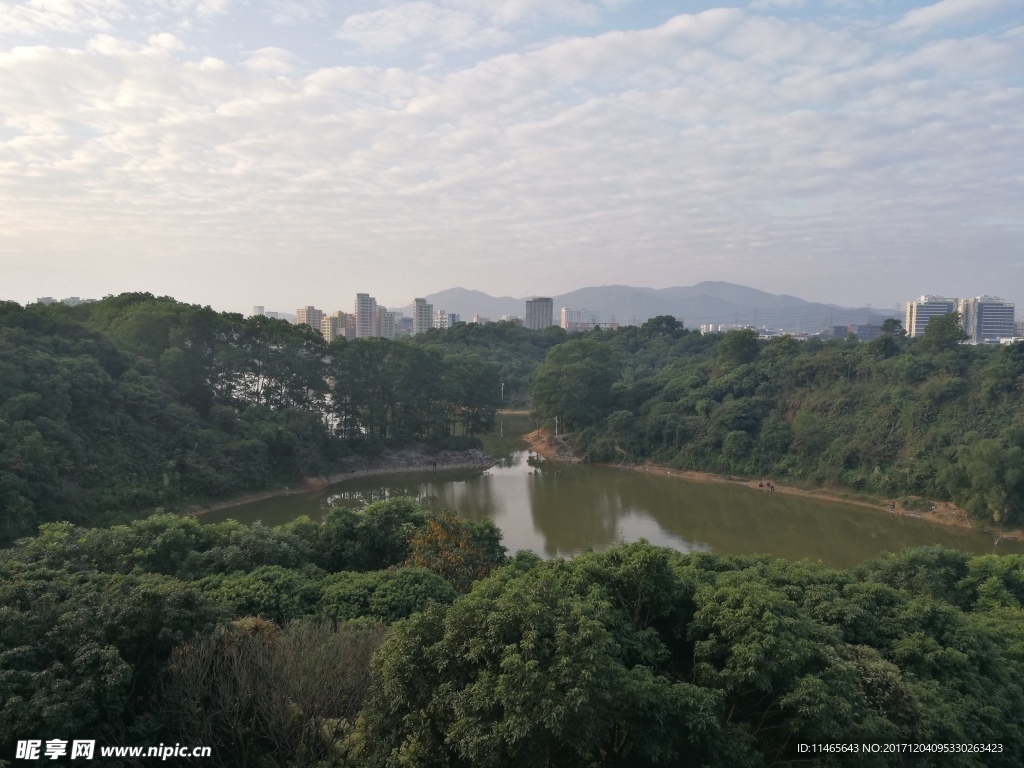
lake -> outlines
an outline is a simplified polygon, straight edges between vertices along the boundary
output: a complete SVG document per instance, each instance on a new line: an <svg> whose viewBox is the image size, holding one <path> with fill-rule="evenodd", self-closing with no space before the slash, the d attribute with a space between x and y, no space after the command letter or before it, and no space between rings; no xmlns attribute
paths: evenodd
<svg viewBox="0 0 1024 768"><path fill-rule="evenodd" d="M499 462L486 471L373 476L346 481L320 491L272 498L213 511L199 518L212 523L231 518L277 526L304 514L318 520L335 504L358 507L366 503L397 496L413 496L434 509L449 508L474 521L489 516L501 529L510 552L526 548L546 557L567 556L641 539L682 551L711 551L724 554L768 554L792 560L819 560L830 567L847 568L885 551L934 544L981 554L1024 553L1024 542L1003 541L996 547L990 534L947 527L852 504L771 493L737 484L705 483L601 466L546 461L531 452L520 436L535 427L526 416L503 416L497 433L484 438L486 448Z"/></svg>

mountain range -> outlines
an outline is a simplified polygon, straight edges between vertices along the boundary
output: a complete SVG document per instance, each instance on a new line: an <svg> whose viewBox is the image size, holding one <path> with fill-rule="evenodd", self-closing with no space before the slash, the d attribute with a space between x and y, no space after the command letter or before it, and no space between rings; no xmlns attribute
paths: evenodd
<svg viewBox="0 0 1024 768"><path fill-rule="evenodd" d="M880 324L884 319L895 316L894 311L865 308L851 308L807 301L793 296L773 294L752 288L720 281L705 281L692 286L657 289L618 285L582 288L565 294L552 296L556 324L559 320L561 308L584 309L595 314L601 322L617 322L621 324L638 324L658 315L671 315L681 319L687 328L697 328L703 324L742 324L795 331L819 332L831 325L866 323ZM505 315L524 317L526 298L494 297L482 292L459 287L445 290L425 297L436 309L459 314L464 321L471 321L476 314L496 321Z"/></svg>

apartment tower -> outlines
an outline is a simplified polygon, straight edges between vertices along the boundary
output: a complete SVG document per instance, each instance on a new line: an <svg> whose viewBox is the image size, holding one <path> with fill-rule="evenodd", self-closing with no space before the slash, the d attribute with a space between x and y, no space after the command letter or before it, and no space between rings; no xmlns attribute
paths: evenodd
<svg viewBox="0 0 1024 768"><path fill-rule="evenodd" d="M369 338L379 335L377 323L377 300L365 293L357 293L355 301L354 311L355 317L355 338Z"/></svg>
<svg viewBox="0 0 1024 768"><path fill-rule="evenodd" d="M526 301L525 327L529 329L540 330L548 327L554 325L553 300L547 297L535 297Z"/></svg>

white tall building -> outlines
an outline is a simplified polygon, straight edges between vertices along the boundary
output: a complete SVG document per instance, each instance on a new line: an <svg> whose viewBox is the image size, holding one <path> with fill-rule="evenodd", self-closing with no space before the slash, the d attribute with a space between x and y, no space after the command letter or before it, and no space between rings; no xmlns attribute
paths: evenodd
<svg viewBox="0 0 1024 768"><path fill-rule="evenodd" d="M412 334L415 335L422 333L433 327L433 305L429 303L423 298L414 298L413 317L413 323Z"/></svg>
<svg viewBox="0 0 1024 768"><path fill-rule="evenodd" d="M377 300L365 293L358 293L356 297L354 309L355 319L355 338L369 338L379 335L377 323Z"/></svg>
<svg viewBox="0 0 1024 768"><path fill-rule="evenodd" d="M547 297L536 297L526 301L525 327L529 329L539 330L554 325L553 300Z"/></svg>
<svg viewBox="0 0 1024 768"><path fill-rule="evenodd" d="M919 337L923 336L928 323L933 317L937 317L958 311L959 299L930 295L922 295L919 299L908 303L906 310L906 321L904 325L908 336L913 337Z"/></svg>
<svg viewBox="0 0 1024 768"><path fill-rule="evenodd" d="M958 309L961 315L961 323L971 342L976 343L993 343L1003 338L1011 338L1015 336L1015 305L993 296L981 296L960 300Z"/></svg>
<svg viewBox="0 0 1024 768"><path fill-rule="evenodd" d="M449 326L449 315L444 309L434 311L433 320L433 327L437 329L447 329Z"/></svg>

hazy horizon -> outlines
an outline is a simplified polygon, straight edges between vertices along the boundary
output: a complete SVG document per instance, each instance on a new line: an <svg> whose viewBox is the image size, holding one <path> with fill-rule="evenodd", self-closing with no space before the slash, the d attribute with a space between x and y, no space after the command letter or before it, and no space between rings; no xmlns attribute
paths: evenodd
<svg viewBox="0 0 1024 768"><path fill-rule="evenodd" d="M719 280L839 306L889 308L928 292L969 297L987 292L1024 305L1024 131L1024 29L1018 0L942 0L936 3L866 0L712 2L483 0L303 2L276 0L255 7L230 0L36 0L0 4L0 297L26 303L41 296L94 298L136 289L247 314L255 304L288 314L309 303L330 311L349 308L356 292L368 292L388 307L457 286L498 296L560 295L582 287L614 284L662 288Z"/></svg>

